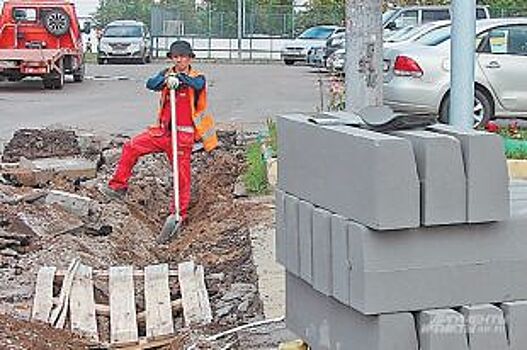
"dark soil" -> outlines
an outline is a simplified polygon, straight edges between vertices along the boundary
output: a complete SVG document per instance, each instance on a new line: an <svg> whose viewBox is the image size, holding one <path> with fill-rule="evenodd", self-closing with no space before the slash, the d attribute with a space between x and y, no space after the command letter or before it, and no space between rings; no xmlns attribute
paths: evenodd
<svg viewBox="0 0 527 350"><path fill-rule="evenodd" d="M20 129L15 132L13 137L5 146L2 158L2 162L18 162L22 156L28 159L33 159L51 157L59 157L79 155L81 153L75 132L67 130L35 129Z"/></svg>

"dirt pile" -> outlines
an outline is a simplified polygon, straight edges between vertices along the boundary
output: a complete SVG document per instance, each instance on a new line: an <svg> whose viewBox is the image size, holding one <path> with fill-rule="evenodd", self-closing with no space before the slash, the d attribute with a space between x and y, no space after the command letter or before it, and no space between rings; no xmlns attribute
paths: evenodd
<svg viewBox="0 0 527 350"><path fill-rule="evenodd" d="M253 224L272 220L269 208L255 201L238 199L233 195L234 185L244 168L244 136L236 132L219 132L221 147L210 154L200 151L194 152L192 161L193 183L189 220L178 237L166 246L160 246L154 242L168 213L171 189L171 176L169 164L161 154L144 157L136 166L125 201L109 200L99 191L99 187L107 182L115 167L121 145L126 139L121 136L99 143L99 166L97 178L92 180L76 179L72 180L56 176L42 189L14 186L4 179L0 191L0 312L28 319L36 274L40 266L56 266L64 270L72 258L79 257L83 263L97 269L106 269L110 266L129 264L137 268L160 262L168 262L171 269L176 269L178 263L191 259L205 267L206 280L214 318L213 324L205 329L216 330L261 318L263 314L257 288L257 278L251 252L249 229ZM48 150L47 156L57 156L52 150L57 149L60 154L67 153L66 148L55 148L45 143L17 149L12 142L8 159L15 159L15 155L39 155L40 150ZM59 233L54 225L52 230L41 222L62 216L72 218ZM84 204L73 208L51 199L51 194L60 198L76 195L75 203ZM96 285L97 302L107 302L108 289L103 285ZM38 339L39 330L26 323L23 328L32 334L28 339ZM1 317L0 329L6 329L6 320L11 322L9 318ZM3 332L0 342L13 339ZM43 135L42 140L57 140ZM73 338L64 343L76 344ZM77 152L73 141L70 146ZM60 338L62 333L57 332L56 337ZM141 295L136 302L141 303Z"/></svg>
<svg viewBox="0 0 527 350"><path fill-rule="evenodd" d="M36 129L20 129L15 132L13 137L5 146L2 158L2 162L18 162L22 156L28 159L33 159L51 157L58 157L79 155L81 153L77 137L74 131L70 130Z"/></svg>

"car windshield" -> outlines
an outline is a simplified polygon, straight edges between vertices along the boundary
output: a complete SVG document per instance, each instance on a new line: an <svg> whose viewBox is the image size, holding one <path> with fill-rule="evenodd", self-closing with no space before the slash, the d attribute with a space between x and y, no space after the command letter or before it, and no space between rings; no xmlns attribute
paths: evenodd
<svg viewBox="0 0 527 350"><path fill-rule="evenodd" d="M383 25L389 21L397 11L392 9L384 12L382 16L382 23Z"/></svg>
<svg viewBox="0 0 527 350"><path fill-rule="evenodd" d="M431 46L435 46L440 44L449 39L451 34L451 26L447 26L445 27L441 27L431 31L428 33L422 36L414 42L422 45Z"/></svg>
<svg viewBox="0 0 527 350"><path fill-rule="evenodd" d="M312 27L303 32L299 37L301 39L326 39L330 37L334 30L333 28L323 27Z"/></svg>
<svg viewBox="0 0 527 350"><path fill-rule="evenodd" d="M449 25L450 24L446 24L436 27L436 24L425 24L421 26L414 27L406 31L401 30L396 33L389 38L388 42L399 42L408 40L412 39L417 40L424 36L428 33Z"/></svg>
<svg viewBox="0 0 527 350"><path fill-rule="evenodd" d="M106 37L141 37L142 35L141 27L139 26L110 26L105 29L103 36Z"/></svg>
<svg viewBox="0 0 527 350"><path fill-rule="evenodd" d="M399 42L407 39L412 37L413 33L415 33L419 31L420 27L414 27L408 26L410 27L403 28L397 31L393 34L389 36L388 42Z"/></svg>

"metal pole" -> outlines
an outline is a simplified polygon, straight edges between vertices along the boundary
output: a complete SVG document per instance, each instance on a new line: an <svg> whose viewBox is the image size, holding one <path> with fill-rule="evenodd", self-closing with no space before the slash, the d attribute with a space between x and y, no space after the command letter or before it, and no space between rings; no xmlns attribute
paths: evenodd
<svg viewBox="0 0 527 350"><path fill-rule="evenodd" d="M238 22L237 24L238 26L237 31L238 51L238 59L242 59L242 0L238 0L237 3L238 14L237 18Z"/></svg>
<svg viewBox="0 0 527 350"><path fill-rule="evenodd" d="M475 90L474 86L475 70L475 44L476 22L476 0L454 0L452 3L452 12L453 16L452 27L451 54L451 83L450 106L450 124L463 129L468 130L473 128L474 118L474 98Z"/></svg>
<svg viewBox="0 0 527 350"><path fill-rule="evenodd" d="M382 0L346 0L346 65L345 69L346 93L346 111L357 112L368 106L383 106L383 96L382 92L383 84L382 55Z"/></svg>
<svg viewBox="0 0 527 350"><path fill-rule="evenodd" d="M295 8L294 1L292 5L291 18L291 38L294 38L295 36Z"/></svg>
<svg viewBox="0 0 527 350"><path fill-rule="evenodd" d="M208 11L208 57L210 60L211 56L212 42L211 38L212 34L212 10L210 2L207 3Z"/></svg>

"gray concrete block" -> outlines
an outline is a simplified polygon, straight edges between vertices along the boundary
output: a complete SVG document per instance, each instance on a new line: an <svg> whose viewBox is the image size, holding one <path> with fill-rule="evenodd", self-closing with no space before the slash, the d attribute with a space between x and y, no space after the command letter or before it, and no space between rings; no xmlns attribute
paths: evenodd
<svg viewBox="0 0 527 350"><path fill-rule="evenodd" d="M401 131L394 134L410 141L414 151L421 188L421 224L427 226L460 223L465 222L467 217L466 188L466 177L460 143L455 137L422 130L415 130L411 131Z"/></svg>
<svg viewBox="0 0 527 350"><path fill-rule="evenodd" d="M513 302L508 302L501 304L501 309L503 310L508 336L510 350L524 350L527 343L527 301L517 301Z"/></svg>
<svg viewBox="0 0 527 350"><path fill-rule="evenodd" d="M461 131L450 126L437 124L428 129L456 137L461 143L467 179L467 222L475 223L506 220L509 216L509 212L508 172L504 150L503 142L500 135L472 130L468 131Z"/></svg>
<svg viewBox="0 0 527 350"><path fill-rule="evenodd" d="M420 223L419 181L412 148L406 139L357 128L345 126L323 126L311 124L304 115L278 117L278 187L282 190L315 205L378 230L387 230L414 227L418 227Z"/></svg>
<svg viewBox="0 0 527 350"><path fill-rule="evenodd" d="M463 315L456 311L449 309L439 309L437 310L428 310L420 312L417 317L417 325L418 327L420 350L469 350L467 339L465 321Z"/></svg>
<svg viewBox="0 0 527 350"><path fill-rule="evenodd" d="M47 195L45 201L48 204L58 204L71 213L77 215L81 217L87 217L97 215L100 210L98 203L92 199L88 197L81 196L73 193L56 190L50 190Z"/></svg>
<svg viewBox="0 0 527 350"><path fill-rule="evenodd" d="M285 205L286 247L286 269L297 276L300 276L300 264L299 241L299 200L292 196L285 194Z"/></svg>
<svg viewBox="0 0 527 350"><path fill-rule="evenodd" d="M527 226L527 201L522 201L512 206L512 217L507 221L473 225L466 224L458 225L423 227L389 232L379 232L353 222L349 223L348 251L352 267L350 274L350 306L366 314L389 313L403 311L415 311L428 309L501 302L527 299L527 236L524 231Z"/></svg>
<svg viewBox="0 0 527 350"><path fill-rule="evenodd" d="M331 213L321 208L315 208L313 211L313 274L312 285L315 289L328 296L332 295L333 286L332 269L331 235Z"/></svg>
<svg viewBox="0 0 527 350"><path fill-rule="evenodd" d="M502 310L495 306L490 304L483 305L464 306L459 310L464 316L467 329L469 346L470 350L509 350L504 318Z"/></svg>
<svg viewBox="0 0 527 350"><path fill-rule="evenodd" d="M312 223L313 219L313 212L314 208L312 204L304 201L299 201L299 233L300 255L300 277L305 281L311 284L312 282L312 276L313 232L313 227Z"/></svg>
<svg viewBox="0 0 527 350"><path fill-rule="evenodd" d="M333 293L334 298L343 303L348 305L350 301L350 293L349 289L350 285L350 276L351 264L348 258L348 221L344 218L334 214L331 218L331 246L333 289Z"/></svg>
<svg viewBox="0 0 527 350"><path fill-rule="evenodd" d="M404 313L370 316L366 316L313 289L305 282L291 274L287 272L286 279L286 323L288 328L307 342L312 350L418 350L418 345L414 319L411 313Z"/></svg>
<svg viewBox="0 0 527 350"><path fill-rule="evenodd" d="M96 162L89 159L76 157L69 157L65 158L46 158L31 160L27 162L20 162L21 167L32 170L36 172L43 172L54 173L58 175L61 175L70 179L83 178L95 178L97 174L97 166Z"/></svg>
<svg viewBox="0 0 527 350"><path fill-rule="evenodd" d="M282 266L286 267L286 238L285 215L285 196L284 192L277 189L275 192L276 201L275 218L276 223L275 242L276 246L275 247L276 261L282 265Z"/></svg>

